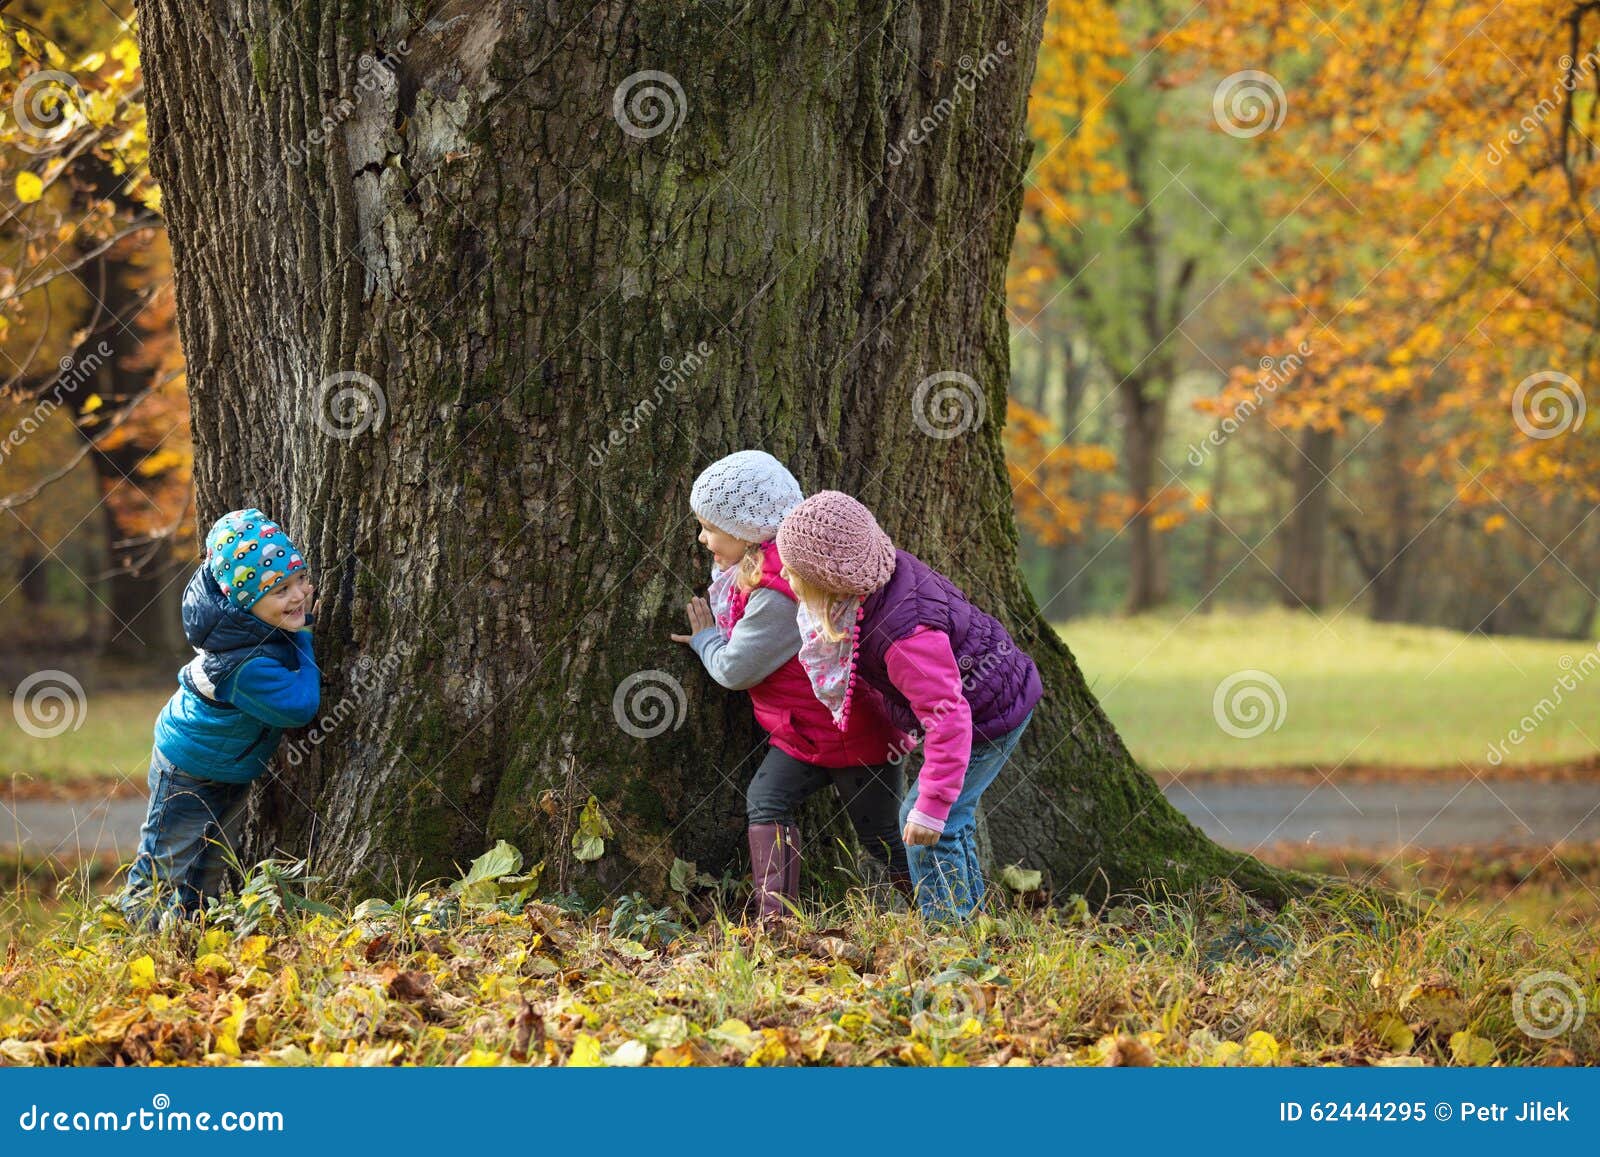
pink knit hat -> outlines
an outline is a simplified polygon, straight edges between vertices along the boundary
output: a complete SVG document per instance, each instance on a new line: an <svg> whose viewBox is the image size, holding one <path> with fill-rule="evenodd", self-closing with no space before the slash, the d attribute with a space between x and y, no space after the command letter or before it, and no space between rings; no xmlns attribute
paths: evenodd
<svg viewBox="0 0 1600 1157"><path fill-rule="evenodd" d="M895 546L868 509L857 500L839 491L823 490L804 500L783 519L775 538L782 563L805 582L835 593L866 596L887 582L896 568Z"/></svg>

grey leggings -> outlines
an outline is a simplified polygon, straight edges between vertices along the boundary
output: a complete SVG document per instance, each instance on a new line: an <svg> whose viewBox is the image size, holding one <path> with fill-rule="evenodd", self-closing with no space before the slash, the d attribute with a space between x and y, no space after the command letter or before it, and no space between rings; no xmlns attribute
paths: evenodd
<svg viewBox="0 0 1600 1157"><path fill-rule="evenodd" d="M906 852L901 839L898 817L903 780L899 765L887 764L834 769L808 764L771 745L746 792L747 816L749 824L793 824L795 808L808 797L831 784L835 789L864 848L897 876L908 872Z"/></svg>

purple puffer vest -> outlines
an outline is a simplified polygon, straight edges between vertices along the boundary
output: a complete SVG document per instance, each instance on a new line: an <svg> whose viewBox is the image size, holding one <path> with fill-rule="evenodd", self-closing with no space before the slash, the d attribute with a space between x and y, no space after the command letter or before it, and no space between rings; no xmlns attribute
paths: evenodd
<svg viewBox="0 0 1600 1157"><path fill-rule="evenodd" d="M909 635L920 625L947 633L958 664L976 739L995 740L1020 725L1042 696L1042 683L1033 660L1017 646L997 619L975 607L955 584L908 552L897 549L895 570L886 584L866 597L859 611L855 675L881 695L885 715L903 731L921 733L921 728L906 698L893 685L887 673L887 648Z"/></svg>

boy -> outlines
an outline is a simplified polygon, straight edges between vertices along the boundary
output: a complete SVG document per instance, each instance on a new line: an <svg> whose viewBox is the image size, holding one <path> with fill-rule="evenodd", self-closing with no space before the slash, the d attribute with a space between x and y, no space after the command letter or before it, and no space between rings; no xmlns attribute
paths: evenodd
<svg viewBox="0 0 1600 1157"><path fill-rule="evenodd" d="M305 726L315 717L320 701L320 675L313 656L311 630L314 591L305 562L283 531L256 508L227 513L215 523L206 537L206 556L183 592L183 629L197 656L178 673L179 687L158 716L149 779L149 801L138 850L118 903L132 925L147 930L165 922L168 915L193 916L219 891L224 865L220 837L243 806L250 783L265 771L285 728Z"/></svg>

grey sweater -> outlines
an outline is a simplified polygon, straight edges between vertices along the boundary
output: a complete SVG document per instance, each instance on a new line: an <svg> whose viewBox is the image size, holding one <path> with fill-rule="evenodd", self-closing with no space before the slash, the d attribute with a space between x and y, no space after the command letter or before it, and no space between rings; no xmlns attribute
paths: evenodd
<svg viewBox="0 0 1600 1157"><path fill-rule="evenodd" d="M779 592L761 587L752 593L730 639L724 640L720 629L714 625L696 632L689 642L711 676L718 684L730 690L748 690L774 673L799 651L800 639L794 602Z"/></svg>

